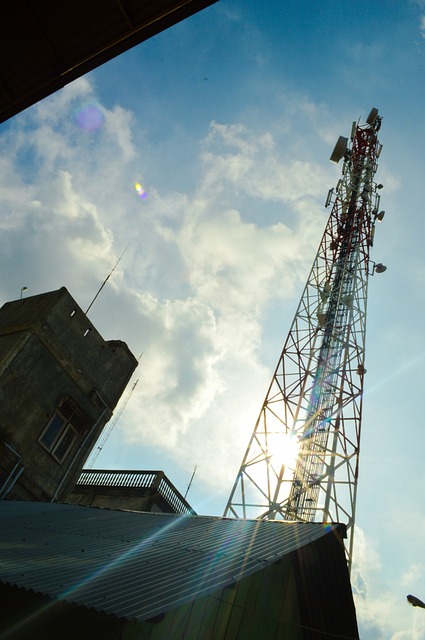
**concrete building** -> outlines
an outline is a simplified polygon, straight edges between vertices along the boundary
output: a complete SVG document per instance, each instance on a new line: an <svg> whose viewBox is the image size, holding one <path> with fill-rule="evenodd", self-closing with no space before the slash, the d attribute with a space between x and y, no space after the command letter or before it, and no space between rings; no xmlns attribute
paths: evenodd
<svg viewBox="0 0 425 640"><path fill-rule="evenodd" d="M0 309L0 498L37 501L63 500L76 483L86 459L105 425L109 419L137 364L137 360L123 341L105 341L66 289L62 286L59 290L7 303Z"/></svg>
<svg viewBox="0 0 425 640"><path fill-rule="evenodd" d="M89 640L96 638L108 640L322 640L326 638L359 638L343 542L344 526L316 523L243 520L201 516L127 512L63 504L48 504L0 501L2 559L0 566L0 637L4 631L8 640L43 640L50 638Z"/></svg>
<svg viewBox="0 0 425 640"><path fill-rule="evenodd" d="M83 469L78 481L66 499L66 503L106 508L162 513L189 514L196 514L188 502L167 477L163 471L148 470L117 470Z"/></svg>

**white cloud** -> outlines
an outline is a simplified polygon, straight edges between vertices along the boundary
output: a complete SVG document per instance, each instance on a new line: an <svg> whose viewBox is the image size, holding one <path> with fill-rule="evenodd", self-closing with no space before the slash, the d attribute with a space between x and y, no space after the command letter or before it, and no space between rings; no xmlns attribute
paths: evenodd
<svg viewBox="0 0 425 640"><path fill-rule="evenodd" d="M271 374L261 360L262 330L270 300L291 298L304 279L322 231L323 187L329 176L320 166L278 149L271 130L251 130L242 124L212 124L202 144L200 182L189 191L177 193L166 190L167 175L152 173L146 200L139 200L134 185L136 175L141 181L149 160L149 146L138 152L138 136L144 136L131 113L116 105L112 110L100 104L86 78L67 87L15 120L9 132L0 139L2 154L2 188L0 196L3 270L15 276L2 284L3 299L13 298L24 283L32 294L65 285L85 309L124 248L131 243L116 271L89 314L104 336L125 339L136 354L144 353L138 374L143 379L127 411L123 430L129 443L174 450L177 463L187 464L187 459L199 458L198 481L229 487L230 475L236 472ZM86 103L95 104L102 114L98 130L82 130L75 115ZM264 202L279 202L279 216L250 216L251 209L265 210Z"/></svg>
<svg viewBox="0 0 425 640"><path fill-rule="evenodd" d="M420 32L422 37L425 38L425 15L422 15L420 18Z"/></svg>
<svg viewBox="0 0 425 640"><path fill-rule="evenodd" d="M179 236L179 243L183 252L191 283L197 294L221 311L237 309L245 313L249 308L254 315L260 311L268 297L277 290L272 287L279 281L282 289L292 289L294 279L292 272L285 272L285 266L292 260L300 259L298 252L299 242L294 233L283 224L273 225L262 230L251 223L244 223L238 211L229 210L218 213L213 219L205 215L202 219L192 218L183 228Z"/></svg>
<svg viewBox="0 0 425 640"><path fill-rule="evenodd" d="M132 138L131 130L133 123L133 117L130 112L119 106L115 106L112 111L104 110L105 116L105 126L106 134L116 141L125 162L136 157L136 150Z"/></svg>
<svg viewBox="0 0 425 640"><path fill-rule="evenodd" d="M408 589L410 589L413 584L423 579L424 575L424 565L421 563L413 563L402 573L400 581L402 586Z"/></svg>
<svg viewBox="0 0 425 640"><path fill-rule="evenodd" d="M293 203L303 198L312 197L323 197L323 181L327 179L329 174L320 166L289 156L279 156L276 145L270 132L259 133L247 130L243 125L225 125L212 122L206 141L208 148L202 156L204 167L204 178L203 189L216 193L230 184L237 192L241 191L250 197Z"/></svg>
<svg viewBox="0 0 425 640"><path fill-rule="evenodd" d="M354 539L355 549L351 580L360 632L360 637L364 640L380 639L385 640L419 640L424 637L425 629L425 616L419 615L408 603L406 597L407 593L415 593L414 588L419 587L418 595L421 595L419 585L423 578L423 565L419 563L412 563L406 568L399 572L398 567L393 567L390 558L383 558L381 550L378 546L377 539L372 538L357 526ZM395 520L388 518L393 529L399 525Z"/></svg>
<svg viewBox="0 0 425 640"><path fill-rule="evenodd" d="M140 320L144 317L152 327L151 341L144 352L142 365L143 385L139 410L142 420L129 435L132 442L139 439L170 448L175 446L176 436L185 432L190 421L202 416L221 387L215 371L214 365L221 355L216 339L217 326L212 310L196 299L178 300L161 302L141 293L137 297ZM154 415L153 419L148 417Z"/></svg>

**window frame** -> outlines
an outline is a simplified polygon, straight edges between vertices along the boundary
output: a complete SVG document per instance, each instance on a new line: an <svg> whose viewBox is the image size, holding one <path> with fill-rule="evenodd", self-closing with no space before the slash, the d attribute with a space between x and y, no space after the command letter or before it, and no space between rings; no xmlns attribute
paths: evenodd
<svg viewBox="0 0 425 640"><path fill-rule="evenodd" d="M79 436L84 430L86 425L79 412L77 412L73 404L68 400L64 400L58 406L45 427L38 439L38 443L60 464L64 462ZM53 429L57 429L58 423L58 418L63 424L58 428L57 433L51 433L51 438L48 438L48 442L45 442L47 434ZM61 449L71 435L71 439L62 453Z"/></svg>

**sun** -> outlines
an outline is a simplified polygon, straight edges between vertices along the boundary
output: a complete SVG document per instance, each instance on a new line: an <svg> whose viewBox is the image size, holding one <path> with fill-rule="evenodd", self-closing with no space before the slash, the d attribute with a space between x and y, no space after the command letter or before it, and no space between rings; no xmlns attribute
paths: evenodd
<svg viewBox="0 0 425 640"><path fill-rule="evenodd" d="M290 473L292 474L295 468L299 453L300 447L298 436L296 433L292 432L285 433L281 432L274 432L267 435L267 452L271 462L275 468L279 467L283 467L284 475Z"/></svg>

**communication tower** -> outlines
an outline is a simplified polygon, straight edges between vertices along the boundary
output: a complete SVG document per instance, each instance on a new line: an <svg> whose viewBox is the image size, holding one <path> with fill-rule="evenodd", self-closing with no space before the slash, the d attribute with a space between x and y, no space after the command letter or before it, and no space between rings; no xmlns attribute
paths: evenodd
<svg viewBox="0 0 425 640"><path fill-rule="evenodd" d="M340 136L330 159L335 162L343 159L342 174L335 188L329 191L325 207L331 207L330 216L291 327L224 513L229 517L345 523L347 527L347 560L350 568L352 558L365 367L366 308L369 276L386 270L386 266L370 261L376 222L385 217L379 206L381 185L374 182L378 158L382 148L377 137L382 118L374 107L364 124L353 122L350 139Z"/></svg>

